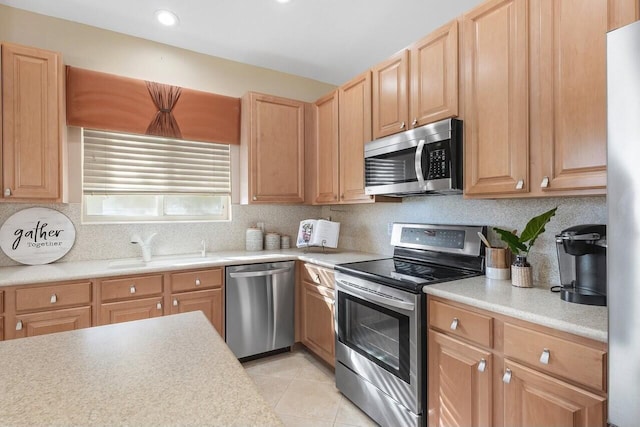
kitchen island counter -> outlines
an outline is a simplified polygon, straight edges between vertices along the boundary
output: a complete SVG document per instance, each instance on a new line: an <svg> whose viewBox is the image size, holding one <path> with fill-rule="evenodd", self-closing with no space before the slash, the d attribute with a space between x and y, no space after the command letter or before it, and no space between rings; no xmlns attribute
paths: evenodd
<svg viewBox="0 0 640 427"><path fill-rule="evenodd" d="M281 422L264 400L238 361L200 311L15 340L0 342L0 424L15 426L50 425L124 425L147 426L173 425L224 426L282 426Z"/></svg>
<svg viewBox="0 0 640 427"><path fill-rule="evenodd" d="M425 293L516 318L606 343L608 338L607 307L601 307L577 304L563 301L558 293L552 293L547 285L537 284L532 288L520 288L512 286L510 280L495 280L489 279L484 276L479 276L466 279L426 286L422 289Z"/></svg>

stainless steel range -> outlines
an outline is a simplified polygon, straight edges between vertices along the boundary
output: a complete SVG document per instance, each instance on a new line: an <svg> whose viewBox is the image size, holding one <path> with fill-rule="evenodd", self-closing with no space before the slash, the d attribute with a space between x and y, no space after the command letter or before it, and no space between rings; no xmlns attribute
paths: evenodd
<svg viewBox="0 0 640 427"><path fill-rule="evenodd" d="M426 426L425 406L426 402L426 321L427 317L424 286L479 275L484 272L484 249L477 233L486 234L486 227L395 223L392 230L391 243L394 247L393 258L336 265L336 384L339 390L378 423L384 426Z"/></svg>

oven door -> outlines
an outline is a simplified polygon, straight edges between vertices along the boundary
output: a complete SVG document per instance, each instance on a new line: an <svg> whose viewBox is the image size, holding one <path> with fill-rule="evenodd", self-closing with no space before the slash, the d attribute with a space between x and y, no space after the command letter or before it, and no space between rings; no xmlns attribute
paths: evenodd
<svg viewBox="0 0 640 427"><path fill-rule="evenodd" d="M337 272L336 277L336 360L416 414L420 414L422 409L421 401L422 391L420 380L422 373L422 344L420 331L422 295L418 295L363 280Z"/></svg>

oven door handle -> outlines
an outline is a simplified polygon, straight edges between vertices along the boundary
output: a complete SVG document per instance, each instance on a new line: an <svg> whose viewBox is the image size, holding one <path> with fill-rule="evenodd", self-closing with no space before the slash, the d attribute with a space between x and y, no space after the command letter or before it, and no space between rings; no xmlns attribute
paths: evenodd
<svg viewBox="0 0 640 427"><path fill-rule="evenodd" d="M401 301L389 298L370 292L366 290L353 287L343 281L338 281L338 291L343 291L349 294L359 297L364 300L375 302L382 305L408 311L413 311L415 307L415 304L411 302Z"/></svg>
<svg viewBox="0 0 640 427"><path fill-rule="evenodd" d="M422 155L424 148L426 142L425 139L420 139L416 149L415 158L415 170L418 183L419 187L423 190L427 188L426 187L424 176L424 173L422 167Z"/></svg>

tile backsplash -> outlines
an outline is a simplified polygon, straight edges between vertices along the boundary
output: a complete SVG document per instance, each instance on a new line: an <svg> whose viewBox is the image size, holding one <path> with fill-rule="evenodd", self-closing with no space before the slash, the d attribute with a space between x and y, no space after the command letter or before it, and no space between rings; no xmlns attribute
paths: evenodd
<svg viewBox="0 0 640 427"><path fill-rule="evenodd" d="M445 224L487 225L489 229L489 239L492 245L505 246L491 227L522 230L530 218L558 206L557 212L533 247L528 258L534 269L534 280L551 284L559 284L559 278L556 249L554 236L564 229L574 225L590 223L607 223L606 197L526 199L472 200L458 196L425 196L406 198L400 203L377 203L373 205L359 205L323 207L322 216L341 223L339 248L391 255L393 251L389 243L388 224L394 222L407 222Z"/></svg>

